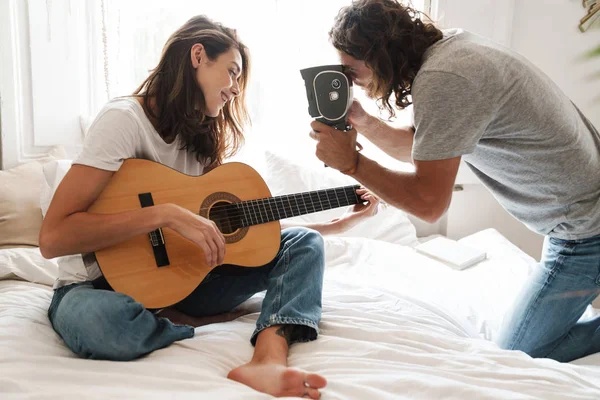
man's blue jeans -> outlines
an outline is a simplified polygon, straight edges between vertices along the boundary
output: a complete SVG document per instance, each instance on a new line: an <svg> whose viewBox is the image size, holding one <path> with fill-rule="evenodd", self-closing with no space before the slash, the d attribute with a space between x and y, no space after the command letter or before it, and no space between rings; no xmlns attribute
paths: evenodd
<svg viewBox="0 0 600 400"><path fill-rule="evenodd" d="M266 291L256 329L251 338L253 345L259 332L273 325L291 324L299 326L301 334L293 337L292 341L307 341L316 339L320 320L324 266L324 245L322 237L316 231L300 228L282 230L280 249L275 259L263 267L249 268L227 265L217 267L207 276L194 292L175 306L179 311L192 316L207 316L228 312L258 292ZM111 291L95 289L89 281L70 285L56 290L48 312L50 320L55 330L75 353L85 358L116 360L131 360L180 340L194 336L194 328L186 325L175 325L165 318L158 317L127 295Z"/></svg>
<svg viewBox="0 0 600 400"><path fill-rule="evenodd" d="M505 349L523 351L533 357L551 358L563 362L571 361L600 351L600 316L584 322L578 322L587 307L600 293L600 235L589 239L577 240L563 240L549 237L545 239L542 259L530 277L516 301L511 312L506 316L498 338L498 345Z"/></svg>

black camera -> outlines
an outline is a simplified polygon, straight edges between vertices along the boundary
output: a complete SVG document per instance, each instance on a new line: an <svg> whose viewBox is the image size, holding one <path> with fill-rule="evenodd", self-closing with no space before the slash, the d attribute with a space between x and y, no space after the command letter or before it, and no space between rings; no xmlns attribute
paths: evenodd
<svg viewBox="0 0 600 400"><path fill-rule="evenodd" d="M345 131L351 129L351 127L346 118L353 100L352 81L345 73L342 65L325 65L300 70L301 75L305 83L307 97L309 105L308 110L310 116L321 122L334 127L339 130Z"/></svg>

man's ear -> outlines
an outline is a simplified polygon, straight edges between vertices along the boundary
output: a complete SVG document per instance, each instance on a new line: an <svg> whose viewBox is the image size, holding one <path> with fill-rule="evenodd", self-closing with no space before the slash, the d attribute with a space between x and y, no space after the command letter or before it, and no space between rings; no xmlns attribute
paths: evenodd
<svg viewBox="0 0 600 400"><path fill-rule="evenodd" d="M192 65L194 69L198 68L199 65L206 55L205 54L204 46L200 43L197 43L192 46L190 53Z"/></svg>

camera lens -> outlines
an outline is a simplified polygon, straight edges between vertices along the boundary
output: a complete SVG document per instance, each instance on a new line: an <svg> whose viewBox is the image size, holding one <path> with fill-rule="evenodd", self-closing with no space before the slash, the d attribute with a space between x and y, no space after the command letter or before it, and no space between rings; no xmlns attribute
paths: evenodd
<svg viewBox="0 0 600 400"><path fill-rule="evenodd" d="M337 78L332 80L331 84L334 89L339 89L341 87L341 83L339 79L338 80Z"/></svg>

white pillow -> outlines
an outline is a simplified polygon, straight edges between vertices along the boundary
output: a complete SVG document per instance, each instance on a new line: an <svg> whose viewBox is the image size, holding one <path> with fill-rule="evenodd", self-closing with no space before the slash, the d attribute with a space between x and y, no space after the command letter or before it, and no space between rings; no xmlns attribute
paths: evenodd
<svg viewBox="0 0 600 400"><path fill-rule="evenodd" d="M64 158L66 153L62 147L56 147L47 154L39 158L0 172L0 248L9 248L31 246L39 246L38 238L42 222L42 215L40 211L40 186L43 180L42 166L49 161L59 158Z"/></svg>
<svg viewBox="0 0 600 400"><path fill-rule="evenodd" d="M38 248L13 248L9 249L0 249L0 280L7 279L21 279L26 281L52 286L58 273L58 266L56 260L48 260L43 257Z"/></svg>
<svg viewBox="0 0 600 400"><path fill-rule="evenodd" d="M273 196L358 184L356 180L333 169L314 165L303 166L269 151L265 151L266 171L263 176ZM379 213L338 236L361 237L412 246L418 243L415 227L408 218L405 212L390 206L380 206ZM341 216L348 208L337 208L294 218L289 220L307 223L328 221Z"/></svg>

